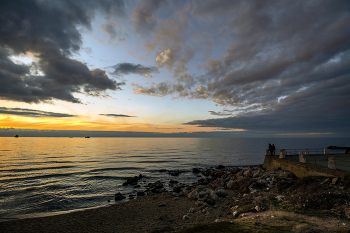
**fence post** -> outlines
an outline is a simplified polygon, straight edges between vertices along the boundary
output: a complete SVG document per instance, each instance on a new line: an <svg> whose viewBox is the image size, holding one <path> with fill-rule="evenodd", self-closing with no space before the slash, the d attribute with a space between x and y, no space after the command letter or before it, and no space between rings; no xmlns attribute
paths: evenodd
<svg viewBox="0 0 350 233"><path fill-rule="evenodd" d="M269 149L266 149L265 155L270 155L270 153Z"/></svg>
<svg viewBox="0 0 350 233"><path fill-rule="evenodd" d="M324 148L324 154L329 154L328 149L329 148Z"/></svg>
<svg viewBox="0 0 350 233"><path fill-rule="evenodd" d="M305 150L305 155L309 155L309 149L307 147Z"/></svg>
<svg viewBox="0 0 350 233"><path fill-rule="evenodd" d="M299 162L304 163L306 163L306 157L305 159L304 155L302 151L299 151Z"/></svg>
<svg viewBox="0 0 350 233"><path fill-rule="evenodd" d="M280 150L280 153L279 158L281 159L285 159L285 157L284 150Z"/></svg>
<svg viewBox="0 0 350 233"><path fill-rule="evenodd" d="M330 169L334 169L335 170L336 169L335 160L334 156L328 156L328 168Z"/></svg>

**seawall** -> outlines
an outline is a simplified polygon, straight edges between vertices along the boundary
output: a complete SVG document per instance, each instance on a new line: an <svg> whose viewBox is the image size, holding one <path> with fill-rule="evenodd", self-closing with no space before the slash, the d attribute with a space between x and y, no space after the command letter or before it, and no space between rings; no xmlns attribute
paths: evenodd
<svg viewBox="0 0 350 233"><path fill-rule="evenodd" d="M287 170L292 172L299 178L312 176L335 177L339 177L343 179L344 180L350 180L350 174L330 169L318 167L298 162L296 162L267 155L265 155L265 158L264 162L263 167L269 170L275 170L280 168L283 170Z"/></svg>

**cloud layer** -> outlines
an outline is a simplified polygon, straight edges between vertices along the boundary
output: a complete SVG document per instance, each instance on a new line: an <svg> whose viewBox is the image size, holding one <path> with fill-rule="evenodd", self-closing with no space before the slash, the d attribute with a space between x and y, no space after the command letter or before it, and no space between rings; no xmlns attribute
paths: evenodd
<svg viewBox="0 0 350 233"><path fill-rule="evenodd" d="M110 67L114 69L114 70L112 73L112 74L120 76L120 75L137 74L145 76L149 76L149 74L153 73L158 72L158 69L155 67L147 67L140 64L126 63L120 63Z"/></svg>
<svg viewBox="0 0 350 233"><path fill-rule="evenodd" d="M99 114L105 116L120 118L118 117L134 117L136 116L132 116L121 114Z"/></svg>
<svg viewBox="0 0 350 233"><path fill-rule="evenodd" d="M31 109L19 108L12 108L0 107L0 114L11 115L23 116L28 117L50 117L61 118L70 117L74 117L77 115L66 114L62 113L58 113L45 111Z"/></svg>
<svg viewBox="0 0 350 233"><path fill-rule="evenodd" d="M0 95L2 99L12 100L30 103L37 103L57 99L80 104L80 100L74 97L74 93L82 93L90 95L98 95L107 90L118 90L123 83L119 83L108 77L104 71L98 68L90 70L83 62L72 59L72 55L80 50L82 43L82 37L78 28L91 29L91 21L94 17L96 9L107 14L124 14L124 1L70 1L66 0L55 2L41 1L37 0L15 1L6 0L1 2L0 15ZM31 65L16 64L9 58L20 55L31 55L35 61Z"/></svg>
<svg viewBox="0 0 350 233"><path fill-rule="evenodd" d="M189 21L185 24L178 20L181 33L169 34L167 42L176 46L176 39L183 42L181 48L190 47L195 48L190 39L199 37L196 28L201 28L200 34L210 34L214 40L199 41L209 46L209 50L222 51L220 56L216 56L199 65L203 73L194 75L184 72L177 74L176 81L155 83L148 86L133 84L137 93L156 96L172 95L176 97L210 100L229 111L212 115L230 117L187 122L194 125L263 130L274 128L281 129L287 125L289 130L297 129L301 131L312 130L338 130L344 132L350 129L349 121L350 113L350 42L350 8L349 2L309 1L259 1L255 2L245 1L211 1L192 1L189 8L184 7L179 14ZM166 64L175 70L181 56L171 54L173 50L160 39L154 41L165 46L156 53L156 62L159 67ZM192 35L185 33L195 25ZM183 80L184 75L188 75L193 80ZM186 63L190 62L194 56L190 56ZM154 32L159 35L160 27ZM211 41L215 43L213 49ZM201 51L197 48L196 53Z"/></svg>

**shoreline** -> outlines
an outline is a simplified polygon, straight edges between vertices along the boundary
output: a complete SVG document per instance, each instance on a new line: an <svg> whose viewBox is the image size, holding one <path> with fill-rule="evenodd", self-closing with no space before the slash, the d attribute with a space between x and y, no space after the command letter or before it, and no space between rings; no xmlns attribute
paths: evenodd
<svg viewBox="0 0 350 233"><path fill-rule="evenodd" d="M268 171L260 165L255 168L249 167L243 170L238 168L228 169L210 169L199 171L207 176L198 180L197 184L191 185L175 184L172 192L162 192L160 187L154 187L145 195L132 200L108 206L44 217L19 219L0 222L0 228L5 232L138 232L175 232L184 230L198 224L208 224L213 222L230 221L237 222L255 219L261 222L273 216L286 216L294 213L294 218L303 218L317 222L315 215L319 215L323 218L328 218L334 222L332 229L338 225L338 229L348 230L350 225L350 210L345 203L350 203L350 185L337 178L296 178L293 173L281 170ZM323 204L319 202L321 198L334 198L334 203ZM325 229L319 220L318 225L313 224L315 229ZM335 215L339 218L329 218Z"/></svg>

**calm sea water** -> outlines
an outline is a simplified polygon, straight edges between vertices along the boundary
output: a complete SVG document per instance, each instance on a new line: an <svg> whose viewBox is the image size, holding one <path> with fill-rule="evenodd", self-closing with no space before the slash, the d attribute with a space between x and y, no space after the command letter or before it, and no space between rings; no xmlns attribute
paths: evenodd
<svg viewBox="0 0 350 233"><path fill-rule="evenodd" d="M114 193L121 192L127 196L145 188L148 183L160 180L169 188L168 184L171 179L184 183L193 183L199 178L191 172L193 167L206 168L213 166L224 165L229 167L238 166L258 165L263 163L265 150L269 143L274 143L277 149L282 148L292 149L297 148L323 148L331 145L344 146L350 146L350 140L346 138L270 139L224 138L85 138L0 138L0 221L9 219L57 214L65 212L114 204ZM121 186L127 177L133 176L141 174L145 177L140 181L141 187L136 189L132 186ZM178 177L171 176L166 172L159 172L162 169L183 171Z"/></svg>

